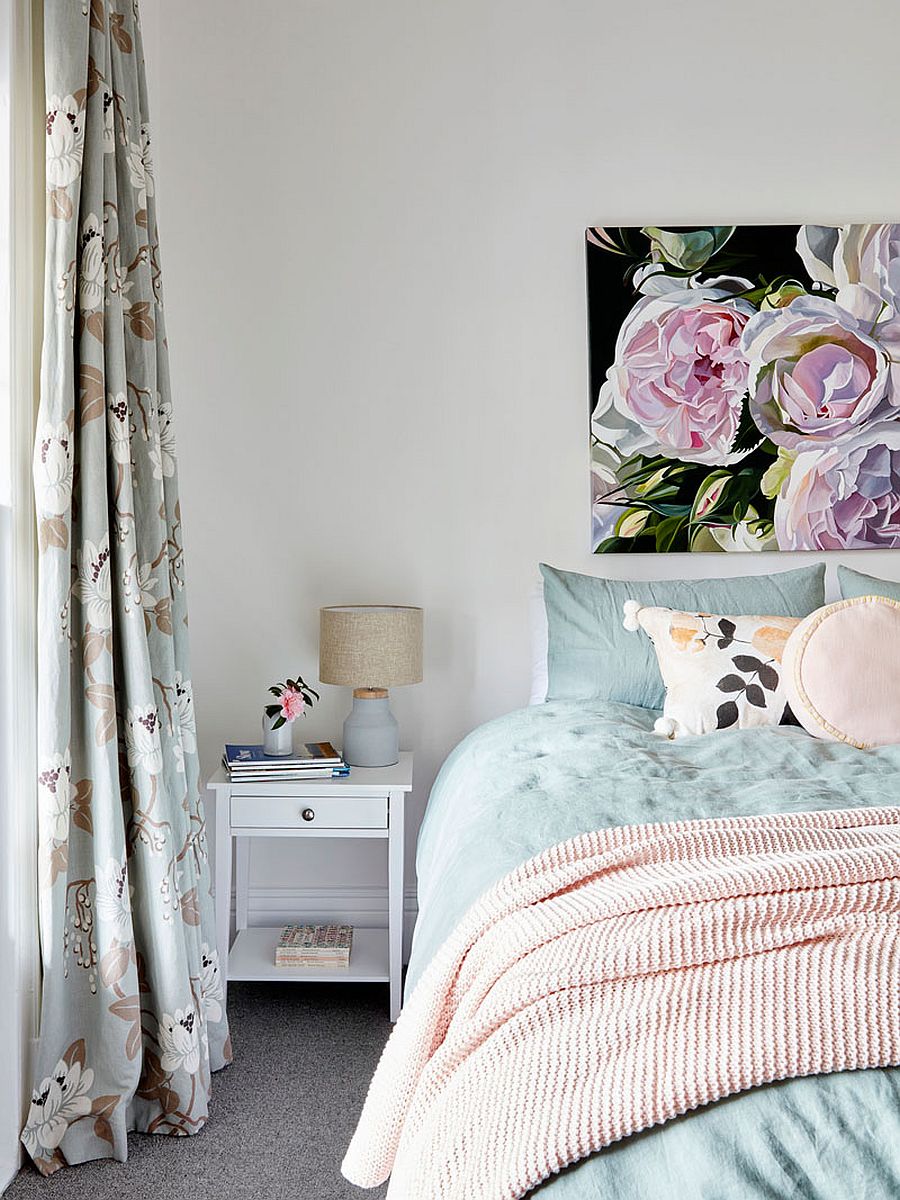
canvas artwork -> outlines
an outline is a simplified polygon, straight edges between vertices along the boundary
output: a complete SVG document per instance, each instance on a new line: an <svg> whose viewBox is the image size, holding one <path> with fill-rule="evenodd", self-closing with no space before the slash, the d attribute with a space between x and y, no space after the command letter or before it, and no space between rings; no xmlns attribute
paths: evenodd
<svg viewBox="0 0 900 1200"><path fill-rule="evenodd" d="M640 552L882 549L900 547L900 224L839 226L595 227L586 236L591 373L592 541L595 553Z"/></svg>

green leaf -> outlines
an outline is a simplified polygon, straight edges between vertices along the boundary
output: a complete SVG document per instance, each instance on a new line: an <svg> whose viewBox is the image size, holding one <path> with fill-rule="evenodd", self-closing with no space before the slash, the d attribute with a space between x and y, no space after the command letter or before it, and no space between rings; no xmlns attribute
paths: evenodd
<svg viewBox="0 0 900 1200"><path fill-rule="evenodd" d="M657 552L662 553L670 551L678 535L687 521L686 515L668 516L655 527L655 539Z"/></svg>
<svg viewBox="0 0 900 1200"><path fill-rule="evenodd" d="M764 440L764 435L760 430L753 419L748 401L750 397L745 397L740 420L731 448L731 453L745 453L759 445Z"/></svg>
<svg viewBox="0 0 900 1200"><path fill-rule="evenodd" d="M760 490L767 499L776 499L790 475L793 464L797 453L779 446L776 459L764 473L760 482Z"/></svg>
<svg viewBox="0 0 900 1200"><path fill-rule="evenodd" d="M701 269L726 243L735 231L735 226L711 226L680 232L654 227L643 227L641 232L651 240L651 254L654 261L663 261L683 271L692 273Z"/></svg>

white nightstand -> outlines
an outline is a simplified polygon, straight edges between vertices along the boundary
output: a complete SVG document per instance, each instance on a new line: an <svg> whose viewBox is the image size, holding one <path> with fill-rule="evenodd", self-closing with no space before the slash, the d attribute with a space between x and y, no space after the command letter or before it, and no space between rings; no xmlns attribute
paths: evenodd
<svg viewBox="0 0 900 1200"><path fill-rule="evenodd" d="M225 980L254 980L302 982L389 982L391 1020L397 1020L401 1004L404 885L404 821L406 796L412 789L413 754L406 752L396 765L382 768L354 768L344 779L319 779L296 783L232 783L223 766L209 779L207 787L215 796L215 834L216 850L215 889L217 935L222 975ZM278 928L248 927L249 839L259 837L334 838L376 838L388 841L388 929L354 929L349 968L322 970L276 967L274 959ZM237 842L236 881L236 936L229 948L232 868L232 838Z"/></svg>

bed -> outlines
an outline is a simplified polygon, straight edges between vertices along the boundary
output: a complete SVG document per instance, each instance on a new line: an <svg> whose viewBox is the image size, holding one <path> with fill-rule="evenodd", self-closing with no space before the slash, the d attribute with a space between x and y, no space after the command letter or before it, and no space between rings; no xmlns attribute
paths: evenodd
<svg viewBox="0 0 900 1200"><path fill-rule="evenodd" d="M474 731L448 758L434 786L417 848L419 911L406 987L409 996L430 960L471 904L502 876L542 849L583 832L610 826L688 818L891 805L900 797L900 746L863 753L851 747L818 741L793 726L730 731L715 736L666 741L651 732L657 712L617 702L551 702L508 714ZM622 1141L567 1168L532 1192L562 1200L673 1198L677 1200L880 1200L900 1196L900 1069L873 1069L795 1079L744 1092Z"/></svg>

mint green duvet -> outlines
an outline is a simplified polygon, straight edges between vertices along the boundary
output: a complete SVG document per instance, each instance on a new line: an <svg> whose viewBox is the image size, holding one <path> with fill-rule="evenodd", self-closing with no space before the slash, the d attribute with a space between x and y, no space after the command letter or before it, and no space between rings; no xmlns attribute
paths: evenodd
<svg viewBox="0 0 900 1200"><path fill-rule="evenodd" d="M900 746L867 752L815 740L793 727L726 732L668 743L651 732L656 712L608 702L555 702L511 713L476 730L447 759L432 792L418 844L419 913L407 983L410 991L433 954L470 904L499 877L540 850L578 833L611 825L695 817L900 803ZM900 1200L900 1069L854 1072L787 1081L734 1096L621 1142L569 1168L532 1194L565 1200Z"/></svg>

